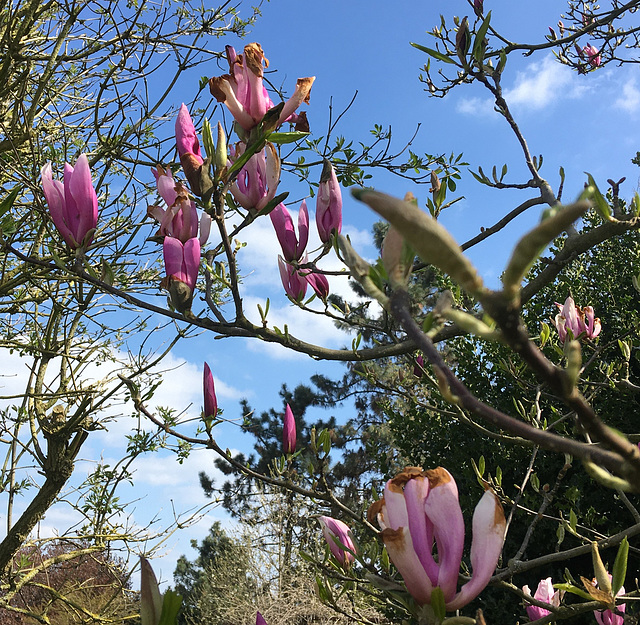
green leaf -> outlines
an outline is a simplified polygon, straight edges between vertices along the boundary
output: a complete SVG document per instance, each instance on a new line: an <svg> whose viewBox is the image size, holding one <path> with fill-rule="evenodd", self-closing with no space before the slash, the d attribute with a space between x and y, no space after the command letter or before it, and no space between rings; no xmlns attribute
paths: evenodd
<svg viewBox="0 0 640 625"><path fill-rule="evenodd" d="M390 561L388 553L385 546L383 548L381 556L381 565L386 572L388 573L390 570Z"/></svg>
<svg viewBox="0 0 640 625"><path fill-rule="evenodd" d="M573 533L576 533L577 521L577 517L573 509L573 507L570 511L570 517L569 524L571 529Z"/></svg>
<svg viewBox="0 0 640 625"><path fill-rule="evenodd" d="M551 332L550 327L546 322L542 322L542 327L540 333L540 338L541 348L545 345L549 338Z"/></svg>
<svg viewBox="0 0 640 625"><path fill-rule="evenodd" d="M0 218L4 216L6 212L10 210L15 202L21 190L21 186L15 186L8 194L0 203Z"/></svg>
<svg viewBox="0 0 640 625"><path fill-rule="evenodd" d="M273 132L266 138L272 143L280 145L292 143L300 140L311 134L307 132L291 131L293 132Z"/></svg>
<svg viewBox="0 0 640 625"><path fill-rule="evenodd" d="M485 19L480 27L477 32L474 42L472 55L477 62L481 63L483 59L484 55L484 40L490 24L491 12L490 10Z"/></svg>
<svg viewBox="0 0 640 625"><path fill-rule="evenodd" d="M625 536L619 547L613 567L612 572L612 593L614 597L617 595L624 583L626 575L629 550L629 543L627 537Z"/></svg>
<svg viewBox="0 0 640 625"><path fill-rule="evenodd" d="M515 246L508 264L502 276L504 291L510 296L514 296L520 288L520 283L533 263L549 244L589 208L585 201L579 201L573 204L566 206L557 205L543 212L543 217L541 223L522 237Z"/></svg>
<svg viewBox="0 0 640 625"><path fill-rule="evenodd" d="M495 71L497 72L495 73L500 73L503 71L506 64L507 59L507 55L504 49L503 48L500 52L499 57L499 61Z"/></svg>
<svg viewBox="0 0 640 625"><path fill-rule="evenodd" d="M433 610L437 620L437 622L442 622L446 615L445 601L444 594L440 587L436 586L432 591L430 605Z"/></svg>
<svg viewBox="0 0 640 625"><path fill-rule="evenodd" d="M591 602L593 599L588 593L573 585L569 583L562 583L560 584L553 584L553 588L563 590L570 593L581 597Z"/></svg>
<svg viewBox="0 0 640 625"><path fill-rule="evenodd" d="M483 476L484 475L486 466L485 465L485 460L484 456L480 456L478 463L478 470L481 476Z"/></svg>
<svg viewBox="0 0 640 625"><path fill-rule="evenodd" d="M325 455L328 455L331 449L331 440L329 430L323 429L318 436L318 447L322 450Z"/></svg>
<svg viewBox="0 0 640 625"><path fill-rule="evenodd" d="M586 172L588 179L588 186L581 195L579 199L590 199L594 204L598 211L605 220L610 221L611 219L611 215L610 206L600 191L592 175Z"/></svg>
<svg viewBox="0 0 640 625"><path fill-rule="evenodd" d="M428 333L431 329L433 325L434 321L434 316L432 312L429 312L424 319L422 323L422 330L424 333Z"/></svg>
<svg viewBox="0 0 640 625"><path fill-rule="evenodd" d="M209 158L209 159L213 160L215 153L215 144L213 138L210 124L208 119L206 117L203 121L202 134L203 142L206 154Z"/></svg>
<svg viewBox="0 0 640 625"><path fill-rule="evenodd" d="M182 603L182 596L170 589L165 592L164 597L161 615L158 625L176 625L177 621L177 616Z"/></svg>
<svg viewBox="0 0 640 625"><path fill-rule="evenodd" d="M452 64L456 63L452 59L442 53L438 51L421 45L413 42L411 42L411 46L431 56L436 59L446 63Z"/></svg>
<svg viewBox="0 0 640 625"><path fill-rule="evenodd" d="M540 484L538 476L534 473L532 473L530 479L531 485L533 489L535 492L539 492L540 486Z"/></svg>
<svg viewBox="0 0 640 625"><path fill-rule="evenodd" d="M286 191L275 197L269 202L267 204L259 213L260 216L266 216L272 211L282 202L288 197L289 193L290 192Z"/></svg>

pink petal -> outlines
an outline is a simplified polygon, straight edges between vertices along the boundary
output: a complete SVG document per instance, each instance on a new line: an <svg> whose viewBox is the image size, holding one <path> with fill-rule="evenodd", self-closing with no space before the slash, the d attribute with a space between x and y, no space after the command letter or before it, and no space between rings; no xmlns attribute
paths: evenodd
<svg viewBox="0 0 640 625"><path fill-rule="evenodd" d="M51 218L57 230L68 245L73 248L78 247L78 243L74 237L66 222L65 213L66 209L64 189L63 183L52 178L52 167L50 161L41 169L41 178L43 190Z"/></svg>
<svg viewBox="0 0 640 625"><path fill-rule="evenodd" d="M451 600L455 595L464 545L464 536L465 532L463 515L459 504L457 487L453 478L446 469L441 467L426 472L430 483L430 491L424 507L427 516L433 524L437 547L439 568L438 585L442 590L445 598L445 602Z"/></svg>
<svg viewBox="0 0 640 625"><path fill-rule="evenodd" d="M175 238L166 236L163 243L163 253L166 272L168 276L173 276L177 279L186 282L186 278L183 271L184 249L182 242Z"/></svg>
<svg viewBox="0 0 640 625"><path fill-rule="evenodd" d="M433 586L413 547L411 536L407 527L403 527L398 530L388 528L383 530L382 537L390 558L402 576L409 592L419 604L423 605L430 602Z"/></svg>
<svg viewBox="0 0 640 625"><path fill-rule="evenodd" d="M307 245L309 233L309 221L307 205L305 200L303 200L300 207L298 215L298 233L299 239L297 249L298 260L302 255Z"/></svg>
<svg viewBox="0 0 640 625"><path fill-rule="evenodd" d="M199 270L201 255L200 241L195 237L189 239L184 245L184 268L186 279L183 281L194 291Z"/></svg>
<svg viewBox="0 0 640 625"><path fill-rule="evenodd" d="M446 603L446 608L450 611L457 610L471 601L485 588L494 572L503 547L506 523L502 507L497 497L493 491L487 490L476 507L473 517L472 528L471 562L473 573L470 581L463 585L452 601Z"/></svg>
<svg viewBox="0 0 640 625"><path fill-rule="evenodd" d="M89 231L96 228L98 213L98 205L97 196L92 183L91 172L86 154L81 154L76 163L74 168L65 169L65 187L68 171L70 175L68 189L73 199L77 211L76 215L67 214L70 219L77 219L75 226L69 222L70 229L75 232L78 243L82 242Z"/></svg>
<svg viewBox="0 0 640 625"><path fill-rule="evenodd" d="M302 102L308 103L310 91L315 78L316 77L309 77L305 78L299 78L297 81L294 93L287 101L284 106L279 119L278 124L279 125L283 123L295 112Z"/></svg>
<svg viewBox="0 0 640 625"><path fill-rule="evenodd" d="M407 482L404 488L404 497L406 504L409 530L414 550L433 585L438 585L439 566L435 561L432 554L433 544L433 528L426 525L432 525L425 512L425 503L430 495L430 487L429 480L425 477L417 476Z"/></svg>
<svg viewBox="0 0 640 625"><path fill-rule="evenodd" d="M295 452L296 444L296 424L294 415L288 403L286 406L283 424L283 451L287 454L291 454Z"/></svg>
<svg viewBox="0 0 640 625"><path fill-rule="evenodd" d="M217 398L215 392L215 386L213 377L209 366L205 361L204 365L203 380L204 404L204 414L205 418L216 417L217 413Z"/></svg>

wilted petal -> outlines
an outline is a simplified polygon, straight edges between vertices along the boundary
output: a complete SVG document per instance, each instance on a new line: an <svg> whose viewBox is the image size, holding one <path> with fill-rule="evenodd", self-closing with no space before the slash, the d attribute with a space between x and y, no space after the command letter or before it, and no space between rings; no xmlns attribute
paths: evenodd
<svg viewBox="0 0 640 625"><path fill-rule="evenodd" d="M408 591L419 604L423 605L430 602L433 586L414 549L410 532L406 526L396 530L389 528L382 530L382 537L390 558L402 576Z"/></svg>
<svg viewBox="0 0 640 625"><path fill-rule="evenodd" d="M425 502L429 493L430 482L427 478L421 475L408 480L405 485L403 495L406 507L408 527L414 549L423 567L427 573L433 585L437 585L438 581L439 567L432 556L433 542L433 526L425 513Z"/></svg>
<svg viewBox="0 0 640 625"><path fill-rule="evenodd" d="M162 166L158 165L157 169L153 168L151 170L156 180L158 193L166 203L168 207L171 207L176 201L178 194L176 190L176 184L171 171L169 168L165 169Z"/></svg>
<svg viewBox="0 0 640 625"><path fill-rule="evenodd" d="M316 77L306 77L297 79L296 87L294 93L285 104L281 113L278 123L279 125L285 122L297 109L303 102L308 103L312 85Z"/></svg>
<svg viewBox="0 0 640 625"><path fill-rule="evenodd" d="M263 183L263 187L266 187L266 191L261 199L255 204L256 210L260 211L275 197L280 178L281 169L280 160L276 150L272 143L267 142L264 151L264 161L259 161L262 168L261 175Z"/></svg>
<svg viewBox="0 0 640 625"><path fill-rule="evenodd" d="M224 75L219 77L212 77L209 81L210 92L215 97L217 101L225 104L234 118L244 130L249 130L256 124L249 113L244 107L234 91L231 81L235 79L231 76Z"/></svg>

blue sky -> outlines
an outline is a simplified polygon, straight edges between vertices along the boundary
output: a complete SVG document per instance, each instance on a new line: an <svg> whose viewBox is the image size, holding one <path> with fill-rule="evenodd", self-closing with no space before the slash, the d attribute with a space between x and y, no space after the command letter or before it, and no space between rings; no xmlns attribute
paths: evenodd
<svg viewBox="0 0 640 625"><path fill-rule="evenodd" d="M260 42L278 76L271 79L291 91L298 76L316 75L308 111L313 134L325 134L331 97L335 112L340 112L358 91L357 99L337 130L352 140L368 142L373 124L391 125L398 147L411 137L418 122L422 126L413 149L419 153L463 153L466 161L487 171L508 162L514 182L525 176L516 142L503 119L493 112L489 94L476 85L459 88L442 100L428 98L417 78L427 56L409 45L410 40L432 47L427 31L439 22L439 13L466 15L472 13L465 2L404 1L391 10L388 2L339 1L307 2L275 0L262 5L262 17L246 40ZM622 194L629 198L638 185L638 169L629 162L640 147L638 124L640 109L640 84L637 67L607 68L583 77L556 63L547 52L529 57L511 56L503 80L504 90L533 153L545 155L543 173L557 189L559 165L566 170L565 199L570 200L581 191L585 171L591 172L604 190L607 178L627 177ZM341 375L342 365L318 362L262 342L236 339L215 340L204 334L178 345L166 366L165 383L154 398L157 405L172 406L196 418L201 408L202 362L208 361L216 380L219 403L226 418L240 418L239 400L245 396L258 412L281 404L277 392L285 381L291 389L314 374ZM244 275L243 294L249 317L257 321L257 304L271 298L270 323L282 327L287 322L293 334L337 348L351 341L330 324L300 313L284 297L275 261L279 249L269 219L257 220L243 236L248 245L239 256ZM134 488L123 491L122 499L137 499L132 518L137 524L159 514L158 526L170 524L175 513L207 504L196 479L199 469L212 472L213 458L206 452L195 453L181 466L165 451L137 462ZM485 189L465 171L457 192L466 198L442 216L442 221L462 243L531 195ZM494 23L510 40L539 41L558 20L559 3L548 0L533 2L485 0L485 8L493 11ZM536 207L496 237L469 252L488 283L495 285L515 238L540 217ZM165 580L170 579L178 556L189 551L189 539L203 537L214 519L223 518L221 509L212 509L197 524L172 536L165 544L164 555L156 564ZM375 217L362 205L344 193L344 228L362 255L371 258L374 253L369 234ZM132 419L120 419L109 431L91 436L83 455L86 468L99 457L117 459ZM410 189L424 205L427 187L417 188L387 174L376 174L371 184L380 190L401 196ZM242 448L246 443L232 426L222 425L216 434L222 447ZM41 528L44 534L72 519L63 508L49 512ZM306 193L285 178L280 188L299 198ZM241 40L210 41L211 47L244 46ZM332 290L348 294L347 280L331 280ZM224 72L215 67L201 67L198 75L217 75ZM186 102L198 84L181 84ZM307 418L329 416L312 410ZM326 269L339 266L333 261L321 265Z"/></svg>

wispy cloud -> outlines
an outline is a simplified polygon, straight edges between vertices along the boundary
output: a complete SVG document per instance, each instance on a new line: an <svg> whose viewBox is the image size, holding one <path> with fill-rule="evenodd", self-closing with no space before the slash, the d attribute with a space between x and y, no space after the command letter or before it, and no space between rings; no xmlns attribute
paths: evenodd
<svg viewBox="0 0 640 625"><path fill-rule="evenodd" d="M550 55L539 61L530 63L524 70L517 72L513 86L504 89L504 96L510 107L538 111L550 106L562 99L574 99L583 96L593 85L593 80L588 86L570 67L561 64ZM474 97L460 100L457 105L457 110L462 113L473 115L488 115L493 109L493 102L487 98Z"/></svg>
<svg viewBox="0 0 640 625"><path fill-rule="evenodd" d="M615 101L614 106L629 113L636 113L640 108L640 91L636 85L636 80L632 78L625 83L622 87L622 95Z"/></svg>

